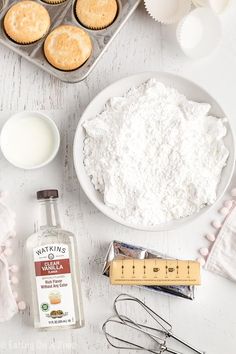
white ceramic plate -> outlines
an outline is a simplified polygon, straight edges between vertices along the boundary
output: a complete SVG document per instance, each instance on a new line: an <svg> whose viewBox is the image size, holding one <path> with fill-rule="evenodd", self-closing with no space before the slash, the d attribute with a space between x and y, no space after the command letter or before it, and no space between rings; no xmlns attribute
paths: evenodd
<svg viewBox="0 0 236 354"><path fill-rule="evenodd" d="M134 225L127 222L121 218L110 208L104 204L102 195L95 190L85 170L83 162L83 145L85 136L85 132L82 126L84 121L91 118L102 111L107 100L114 96L120 96L125 94L131 87L139 85L149 79L154 77L166 85L171 86L175 88L189 99L199 102L205 102L211 104L212 108L210 112L213 116L224 117L225 113L216 101L203 89L194 83L182 77L167 73L151 72L147 72L124 78L112 84L99 93L90 103L84 112L81 118L76 131L74 143L74 164L79 181L85 193L92 203L104 214L117 222L130 227L141 230L156 231L170 230L182 225L189 221L194 220L195 218L209 210L211 206L203 207L200 212L188 217L182 219L151 227L146 227L138 225ZM230 123L226 123L228 132L224 140L227 148L230 152L226 167L223 170L221 180L218 187L217 196L217 201L224 194L230 182L234 170L235 150L234 139Z"/></svg>

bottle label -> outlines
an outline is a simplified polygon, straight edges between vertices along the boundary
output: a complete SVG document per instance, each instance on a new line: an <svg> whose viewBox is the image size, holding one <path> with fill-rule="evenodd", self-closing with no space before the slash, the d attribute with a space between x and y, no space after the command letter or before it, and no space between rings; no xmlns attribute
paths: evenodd
<svg viewBox="0 0 236 354"><path fill-rule="evenodd" d="M76 323L74 304L72 282L70 264L69 249L67 244L58 244L47 244L33 249L33 253L36 279L36 283L40 324L41 327L50 327L71 325Z"/></svg>

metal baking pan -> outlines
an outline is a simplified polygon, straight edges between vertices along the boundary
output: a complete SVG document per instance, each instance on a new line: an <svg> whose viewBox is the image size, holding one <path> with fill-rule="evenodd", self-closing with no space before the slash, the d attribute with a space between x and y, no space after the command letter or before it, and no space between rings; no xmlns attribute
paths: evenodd
<svg viewBox="0 0 236 354"><path fill-rule="evenodd" d="M93 50L89 59L78 69L71 71L62 71L55 68L49 64L44 55L43 48L43 44L46 36L40 40L32 44L22 45L16 43L9 39L5 33L3 26L3 20L6 13L11 6L18 1L10 0L0 0L0 20L1 24L0 29L0 42L7 47L52 75L65 82L74 83L84 80L93 69L107 48L139 4L141 0L117 0L119 8L117 17L111 25L105 29L101 30L95 30L87 29L78 22L74 12L74 8L76 0L67 0L60 4L48 4L39 0L34 0L44 6L48 10L51 20L51 26L49 32L56 27L62 24L72 24L84 29L90 35L93 45Z"/></svg>

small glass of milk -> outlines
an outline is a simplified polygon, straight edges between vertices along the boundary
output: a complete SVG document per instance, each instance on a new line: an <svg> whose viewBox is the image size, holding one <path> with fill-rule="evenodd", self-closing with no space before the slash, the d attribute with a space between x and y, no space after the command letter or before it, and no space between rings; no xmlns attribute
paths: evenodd
<svg viewBox="0 0 236 354"><path fill-rule="evenodd" d="M0 147L6 159L15 166L24 169L34 169L42 167L46 165L53 160L59 150L60 142L60 135L57 127L53 120L45 115L38 112L22 112L12 115L3 126L0 137Z"/></svg>

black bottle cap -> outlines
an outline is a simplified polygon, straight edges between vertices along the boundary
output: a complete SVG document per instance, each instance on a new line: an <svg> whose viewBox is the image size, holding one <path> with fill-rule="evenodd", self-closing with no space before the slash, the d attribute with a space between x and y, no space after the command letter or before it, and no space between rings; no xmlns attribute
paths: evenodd
<svg viewBox="0 0 236 354"><path fill-rule="evenodd" d="M58 198L59 194L58 196L58 190L52 189L50 190L42 190L37 192L37 198L38 200L43 199Z"/></svg>

